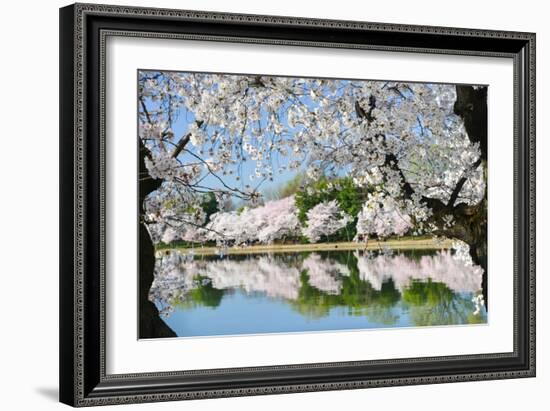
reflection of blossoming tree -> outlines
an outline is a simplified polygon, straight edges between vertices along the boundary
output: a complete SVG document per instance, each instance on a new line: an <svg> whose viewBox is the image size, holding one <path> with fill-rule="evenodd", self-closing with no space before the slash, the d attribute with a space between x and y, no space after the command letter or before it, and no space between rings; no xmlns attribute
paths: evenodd
<svg viewBox="0 0 550 411"><path fill-rule="evenodd" d="M306 316L325 316L332 307L343 306L354 310L355 314L373 315L378 306L380 316L391 314L391 308L401 301L413 310L416 325L459 324L484 320L483 303L480 294L482 271L480 267L466 264L447 251L421 256L417 261L404 254L399 254L389 257L382 254L369 258L358 252L344 256L337 254L333 257L316 253L307 254L265 255L217 259L189 259L186 254L173 249L162 253L156 261L156 275L148 297L168 314L177 306L209 305L214 301L221 303L223 293L239 290L251 295L259 293L271 298L286 301ZM454 306L459 303L460 309Z"/></svg>
<svg viewBox="0 0 550 411"><path fill-rule="evenodd" d="M255 205L260 201L260 188L267 181L272 181L277 173L305 168L307 178L311 181L323 176L336 177L344 173L352 177L357 185L375 187L365 206L390 197L393 210L404 218L403 225L411 223L418 232L429 232L461 240L470 245L470 253L475 263L486 267L486 192L484 172L487 158L486 127L486 87L368 81L330 80L278 77L141 71L139 75L139 128L141 161L140 174L140 201L159 188L163 196L176 198L186 204L186 214L162 214L156 201L148 201L142 213L142 223L160 225L175 231L173 235L184 238L190 227L203 227L199 210L205 193L213 192L220 207L231 197ZM394 217L380 216L373 228L384 234L395 221ZM174 133L175 124L182 114L190 120L186 129L180 136ZM243 161L254 161L256 166L252 172L242 172ZM142 238L141 247L152 248L150 239ZM152 257L152 252L142 250L142 260ZM277 168L278 158L289 158L288 162ZM226 176L233 176L240 184L230 183ZM152 261L145 266L152 270Z"/></svg>
<svg viewBox="0 0 550 411"><path fill-rule="evenodd" d="M355 252L358 269L361 279L368 281L375 289L380 290L383 284L391 278L397 289L402 292L410 285L411 279L418 280L425 282L431 280L445 284L450 289L457 292L478 292L482 287L481 283L483 271L479 266L475 266L454 255L447 251L442 251L433 256L423 256L415 261L402 254L391 256L379 255L374 258L370 258L359 252Z"/></svg>

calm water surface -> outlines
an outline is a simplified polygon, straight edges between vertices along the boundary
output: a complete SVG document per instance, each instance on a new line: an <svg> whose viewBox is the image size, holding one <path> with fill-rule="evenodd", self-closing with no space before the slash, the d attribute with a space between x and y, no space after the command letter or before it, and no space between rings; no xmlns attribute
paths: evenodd
<svg viewBox="0 0 550 411"><path fill-rule="evenodd" d="M209 256L190 255L186 250L169 250L157 254L155 277L150 293L150 298L160 310L163 320L180 336L203 336L377 328L487 323L487 312L481 300L482 269L457 259L448 251L420 251L402 252L391 255L358 251L345 251Z"/></svg>

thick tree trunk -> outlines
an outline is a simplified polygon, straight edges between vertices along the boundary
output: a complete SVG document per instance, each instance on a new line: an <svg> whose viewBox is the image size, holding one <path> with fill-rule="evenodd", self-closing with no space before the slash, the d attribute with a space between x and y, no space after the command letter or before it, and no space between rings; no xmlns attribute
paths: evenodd
<svg viewBox="0 0 550 411"><path fill-rule="evenodd" d="M465 177L458 182L449 202L446 204L439 200L428 198L423 199L433 211L433 217L439 226L444 226L444 219L450 215L454 216L454 222L451 227L438 230L436 234L450 238L454 238L463 241L470 246L470 255L474 264L478 265L483 269L482 290L486 306L488 301L487 238L487 187L485 187L484 197L480 203L475 205L456 204L461 190L465 182ZM457 99L454 106L454 112L463 118L465 128L472 143L479 143L481 155L477 163L486 169L487 165L487 89L460 85L457 88Z"/></svg>
<svg viewBox="0 0 550 411"><path fill-rule="evenodd" d="M486 308L488 312L488 277L487 254L487 242L479 241L475 244L470 244L470 254L474 263L475 264L481 266L483 270L482 281L482 291Z"/></svg>
<svg viewBox="0 0 550 411"><path fill-rule="evenodd" d="M147 338L176 337L176 333L160 318L159 312L155 305L148 298L149 293L154 277L154 270L155 262L154 247L148 231L143 220L144 210L143 203L146 196L159 188L162 182L150 177L145 165L145 157L150 155L149 151L143 144L140 139L139 192L139 207L140 212L139 235L139 338Z"/></svg>
<svg viewBox="0 0 550 411"><path fill-rule="evenodd" d="M475 88L471 86L461 85L457 85L457 98L454 105L454 112L462 118L464 122L465 128L468 134L470 141L474 143L479 142L480 146L482 161L487 162L487 136L488 132L487 91L487 87L483 87Z"/></svg>
<svg viewBox="0 0 550 411"><path fill-rule="evenodd" d="M437 221L443 221L443 217L452 214L454 218L454 223L449 227L435 232L439 235L464 241L470 248L470 255L474 264L478 265L483 269L482 286L482 291L486 305L488 301L487 289L488 283L487 258L487 200L485 199L475 206L468 206L464 204L460 204L451 209L444 207L438 208L434 208L434 219Z"/></svg>
<svg viewBox="0 0 550 411"><path fill-rule="evenodd" d="M457 211L462 214L462 228L464 232L463 236L458 238L466 242L470 248L470 255L474 264L478 265L483 269L482 284L482 290L486 307L488 302L488 294L487 245L487 202L485 198L479 205L473 207L459 206Z"/></svg>
<svg viewBox="0 0 550 411"><path fill-rule="evenodd" d="M487 168L487 149L488 145L487 140L488 128L487 95L487 88L483 87L475 88L471 86L461 85L457 85L457 99L454 106L454 112L462 118L470 140L474 143L480 143L481 159L483 167ZM466 236L462 239L470 245L470 254L474 263L482 267L484 271L482 287L486 308L488 305L488 297L487 293L488 287L487 254L487 188L485 188L485 193L484 198L480 205L473 207L457 207L458 214L465 216L465 232Z"/></svg>

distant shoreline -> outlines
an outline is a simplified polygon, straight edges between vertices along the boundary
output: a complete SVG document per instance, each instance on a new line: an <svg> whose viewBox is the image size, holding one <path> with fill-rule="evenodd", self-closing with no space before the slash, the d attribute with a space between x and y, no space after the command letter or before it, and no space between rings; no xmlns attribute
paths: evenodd
<svg viewBox="0 0 550 411"><path fill-rule="evenodd" d="M452 240L447 239L421 238L407 237L409 238L391 239L383 241L373 240L369 240L367 246L362 242L348 242L326 243L304 244L283 244L255 245L240 247L229 247L224 250L224 254L249 254L272 253L289 253L315 251L358 250L370 250L374 251L386 248L394 250L423 250L427 249L434 250L447 249L451 248ZM214 255L219 253L221 247L186 247L175 245L156 250L156 253L161 253L168 250L176 250L192 252L196 255Z"/></svg>

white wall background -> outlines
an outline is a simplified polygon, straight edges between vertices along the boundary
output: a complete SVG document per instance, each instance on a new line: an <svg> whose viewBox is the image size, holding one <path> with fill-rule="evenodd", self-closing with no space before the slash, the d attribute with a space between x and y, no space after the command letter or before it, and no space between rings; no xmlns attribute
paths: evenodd
<svg viewBox="0 0 550 411"><path fill-rule="evenodd" d="M27 1L7 2L2 5L0 84L0 177L2 190L0 196L1 287L0 366L0 406L6 410L48 410L66 407L57 403L58 355L58 7L66 5L64 1ZM538 160L538 289L538 378L532 379L497 381L269 396L125 406L117 409L146 409L165 410L184 407L188 410L256 410L305 409L332 410L345 407L393 410L402 407L410 410L519 409L526 405L535 410L544 409L548 396L544 390L550 388L549 319L550 301L544 298L549 285L550 264L544 253L549 244L544 232L550 229L548 214L543 211L550 197L546 182L550 174L550 163L540 156L550 152L550 128L543 115L550 112L549 93L550 32L543 2L537 0L484 2L467 0L456 2L395 0L390 2L364 2L353 0L302 2L287 0L268 2L249 0L147 0L113 1L117 4L343 19L527 31L537 32Z"/></svg>

